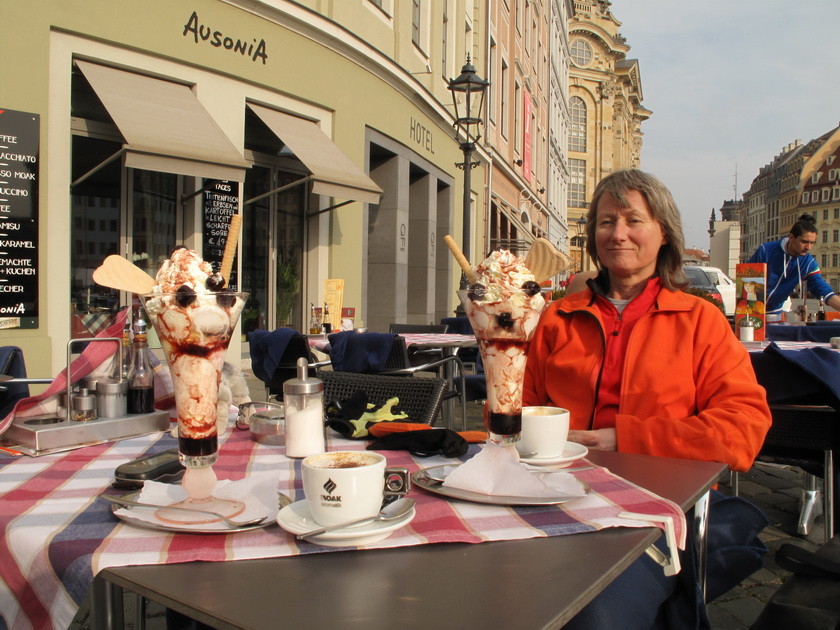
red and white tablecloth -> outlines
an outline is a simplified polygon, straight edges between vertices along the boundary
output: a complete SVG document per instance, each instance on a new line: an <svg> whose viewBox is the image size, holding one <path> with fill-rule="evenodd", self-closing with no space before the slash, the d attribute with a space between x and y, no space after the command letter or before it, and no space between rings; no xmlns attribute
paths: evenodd
<svg viewBox="0 0 840 630"><path fill-rule="evenodd" d="M0 455L0 558L0 610L8 628L67 628L98 571L110 566L266 558L335 551L330 548L298 540L278 526L232 534L186 534L144 529L122 522L112 514L111 505L97 496L108 489L116 466L141 455L175 447L175 441L168 434L142 437L35 458ZM411 491L417 503L414 521L385 539L366 548L396 547L444 542L481 543L487 541L533 538L592 531L608 527L635 524L618 518L620 511L670 516L675 521L677 540L684 540L685 520L680 507L622 479L601 467L574 473L592 488L586 497L559 506L509 507L448 500L418 488ZM225 436L214 469L220 479L234 480L265 473L276 473L280 490L294 500L303 500L299 460L286 459L282 447L257 444L246 432L236 431ZM387 451L388 465L407 466L411 470L453 461L442 458L415 459L404 451ZM362 449L367 443L334 437L329 440L329 450ZM478 451L475 445L466 458Z"/></svg>

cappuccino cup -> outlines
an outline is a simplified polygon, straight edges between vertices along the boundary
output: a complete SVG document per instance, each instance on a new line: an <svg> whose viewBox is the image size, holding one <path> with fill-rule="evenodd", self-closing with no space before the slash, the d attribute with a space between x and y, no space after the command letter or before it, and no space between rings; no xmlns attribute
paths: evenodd
<svg viewBox="0 0 840 630"><path fill-rule="evenodd" d="M408 468L386 466L386 459L382 454L369 451L336 451L307 456L302 463L303 488L310 515L319 525L329 526L360 519L376 516L381 508L386 496L403 495L409 490L410 482Z"/></svg>
<svg viewBox="0 0 840 630"><path fill-rule="evenodd" d="M516 448L522 458L544 459L561 457L567 442L569 428L570 414L568 410L562 408L547 406L534 406L522 408L522 425L521 438L516 444Z"/></svg>

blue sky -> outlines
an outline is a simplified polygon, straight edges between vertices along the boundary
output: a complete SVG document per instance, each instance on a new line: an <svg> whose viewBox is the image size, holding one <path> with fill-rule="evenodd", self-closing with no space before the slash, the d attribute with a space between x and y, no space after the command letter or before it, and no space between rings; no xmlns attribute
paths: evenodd
<svg viewBox="0 0 840 630"><path fill-rule="evenodd" d="M687 246L708 250L708 221L712 208L719 208L725 199L735 198L735 173L737 164L737 191L739 198L749 187L760 167L770 162L789 142L800 139L806 142L840 125L840 37L840 0L810 0L803 2L780 0L613 0L611 9L631 49L627 57L639 59L644 105L654 113L642 126L643 142L641 168L660 177L673 193L683 217Z"/></svg>

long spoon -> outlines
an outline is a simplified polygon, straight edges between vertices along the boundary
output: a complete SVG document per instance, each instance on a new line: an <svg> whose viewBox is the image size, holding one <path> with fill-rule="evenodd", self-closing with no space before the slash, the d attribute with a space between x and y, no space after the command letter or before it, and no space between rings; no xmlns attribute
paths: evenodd
<svg viewBox="0 0 840 630"><path fill-rule="evenodd" d="M326 533L335 530L366 522L389 521L397 519L408 513L413 507L415 503L414 499L407 497L403 497L387 505L374 517L367 517L310 531L297 535L297 539L304 539Z"/></svg>
<svg viewBox="0 0 840 630"><path fill-rule="evenodd" d="M184 512L206 514L211 515L223 521L229 526L233 528L240 528L253 526L261 523L269 517L265 516L244 521L239 521L228 518L219 513L211 511L173 506L165 506L134 501L107 494L101 494L100 496L107 501L130 509L132 507L141 507L172 510Z"/></svg>

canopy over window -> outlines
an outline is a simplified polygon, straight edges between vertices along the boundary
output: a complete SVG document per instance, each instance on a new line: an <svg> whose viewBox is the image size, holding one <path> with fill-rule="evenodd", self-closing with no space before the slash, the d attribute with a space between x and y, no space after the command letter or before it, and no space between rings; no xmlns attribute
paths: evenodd
<svg viewBox="0 0 840 630"><path fill-rule="evenodd" d="M124 163L127 167L221 180L244 181L245 170L249 165L214 120L197 99L188 86L83 61L75 61L126 140Z"/></svg>
<svg viewBox="0 0 840 630"><path fill-rule="evenodd" d="M382 189L351 160L317 125L306 120L254 104L249 103L248 106L312 173L313 186L311 191L315 194L368 203L378 203Z"/></svg>

